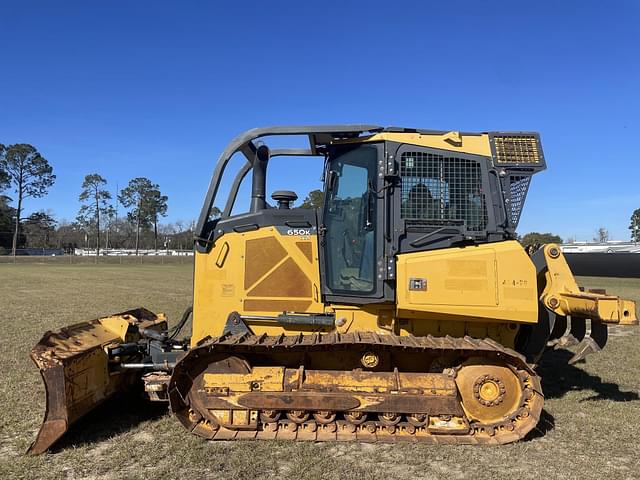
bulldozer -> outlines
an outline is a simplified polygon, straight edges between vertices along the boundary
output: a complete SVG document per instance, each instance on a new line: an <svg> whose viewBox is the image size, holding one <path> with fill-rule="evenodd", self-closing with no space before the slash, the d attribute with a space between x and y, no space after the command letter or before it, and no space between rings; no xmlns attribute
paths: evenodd
<svg viewBox="0 0 640 480"><path fill-rule="evenodd" d="M137 389L152 401L167 402L169 410L189 432L209 440L260 439L385 442L414 441L449 444L505 444L523 439L539 422L545 396L536 367L549 348L575 346L572 364L605 347L609 325L638 325L635 303L597 290L580 289L558 245L548 244L532 252L518 243L516 231L532 176L547 168L539 134L532 132L493 132L475 133L361 125L324 125L251 129L234 139L222 153L213 174L195 230L193 303L171 329L165 316L140 308L47 332L30 353L47 389L45 418L29 453L43 453L65 434L69 426L107 400L123 392ZM267 200L267 177L272 157L295 157L304 176L306 156L323 161L323 199L317 208L295 208L296 192L277 190ZM250 182L250 198L236 198L245 179ZM225 173L233 179L223 196L221 182ZM230 158L242 158L240 167L229 173ZM249 207L245 213L234 213L242 202ZM269 147L273 140L295 147Z"/></svg>

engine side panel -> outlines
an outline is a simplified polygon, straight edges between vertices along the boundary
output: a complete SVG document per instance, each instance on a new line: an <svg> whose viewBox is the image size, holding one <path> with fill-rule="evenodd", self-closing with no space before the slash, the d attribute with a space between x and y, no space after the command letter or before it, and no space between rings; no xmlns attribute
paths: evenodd
<svg viewBox="0 0 640 480"><path fill-rule="evenodd" d="M219 238L210 252L195 254L193 328L192 345L205 337L221 335L229 314L235 311L243 315L258 316L276 316L285 312L323 313L325 304L321 304L317 238L314 232L302 229L292 229L270 226L243 233L228 233ZM250 327L257 334L294 334L305 329L289 330L281 326L261 325L257 322Z"/></svg>
<svg viewBox="0 0 640 480"><path fill-rule="evenodd" d="M447 320L512 322L533 323L537 322L538 300L535 266L517 241L503 242L398 255L397 265L397 311L399 317L447 321Z"/></svg>

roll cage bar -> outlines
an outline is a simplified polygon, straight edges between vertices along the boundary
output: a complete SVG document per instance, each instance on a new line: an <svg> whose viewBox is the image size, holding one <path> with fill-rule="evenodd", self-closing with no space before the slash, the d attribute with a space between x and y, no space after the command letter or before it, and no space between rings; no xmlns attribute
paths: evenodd
<svg viewBox="0 0 640 480"><path fill-rule="evenodd" d="M398 127L385 127L368 124L340 125L288 126L277 126L251 129L241 134L231 141L222 153L219 158L212 176L201 212L198 220L194 237L198 241L208 243L207 232L207 226L211 209L219 188L223 174L232 156L240 151L246 159L246 163L241 167L233 182L221 217L229 217L241 183L249 171L253 168L259 147L253 141L266 136L308 136L309 148L283 148L270 151L269 157L280 156L317 156L326 154L326 146L330 145L333 141L354 138L366 133L371 134L383 132L404 133L433 134L442 135L449 131ZM481 135L475 132L458 132L465 135ZM524 132L507 133L503 132L493 132L509 135L517 135ZM542 158L540 166L535 171L546 168Z"/></svg>
<svg viewBox="0 0 640 480"><path fill-rule="evenodd" d="M207 242L206 234L207 224L212 206L218 191L223 174L232 156L240 151L247 161L236 174L230 190L222 216L227 217L229 216L237 195L240 184L248 172L252 169L258 149L254 141L264 136L308 136L309 148L289 148L275 149L270 152L270 156L316 156L325 154L324 147L335 140L357 137L365 133L374 133L388 130L381 126L364 124L362 125L328 125L306 126L279 126L251 129L241 134L231 141L222 153L219 158L212 176L196 228L195 236L196 240Z"/></svg>

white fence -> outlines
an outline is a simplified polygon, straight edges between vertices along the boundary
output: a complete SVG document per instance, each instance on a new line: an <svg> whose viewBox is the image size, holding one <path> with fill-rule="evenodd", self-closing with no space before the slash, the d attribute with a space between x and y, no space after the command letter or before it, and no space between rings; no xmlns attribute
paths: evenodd
<svg viewBox="0 0 640 480"><path fill-rule="evenodd" d="M137 255L142 256L193 256L194 252L191 250L170 250L164 249L160 250L146 249L148 250L139 249ZM100 256L136 256L136 252L135 249L100 249ZM96 249L76 248L73 255L80 256L96 256Z"/></svg>

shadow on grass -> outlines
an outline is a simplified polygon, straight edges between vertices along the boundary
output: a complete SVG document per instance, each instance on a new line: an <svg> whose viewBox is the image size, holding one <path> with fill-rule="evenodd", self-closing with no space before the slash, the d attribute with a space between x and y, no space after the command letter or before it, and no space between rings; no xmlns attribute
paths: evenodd
<svg viewBox="0 0 640 480"><path fill-rule="evenodd" d="M159 419L168 413L168 404L164 402L151 402L138 394L132 393L114 397L98 407L70 427L66 434L50 449L53 454L67 448L84 446L104 441L116 435L132 430L142 422Z"/></svg>
<svg viewBox="0 0 640 480"><path fill-rule="evenodd" d="M559 350L547 350L537 370L542 379L542 385L545 398L560 398L570 391L593 390L596 394L580 401L609 400L619 402L638 401L640 397L636 392L622 392L617 384L602 381L601 377L590 374L577 366L567 364L573 353L567 350Z"/></svg>
<svg viewBox="0 0 640 480"><path fill-rule="evenodd" d="M541 413L539 421L537 425L524 437L523 441L530 441L539 438L543 437L549 432L555 428L555 418L547 411L544 408Z"/></svg>

